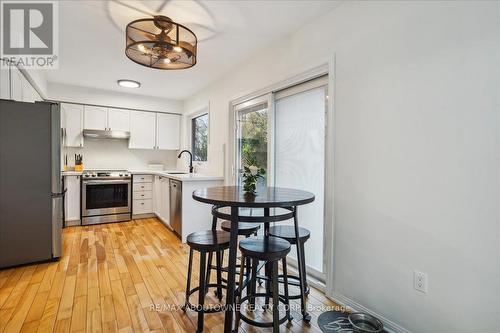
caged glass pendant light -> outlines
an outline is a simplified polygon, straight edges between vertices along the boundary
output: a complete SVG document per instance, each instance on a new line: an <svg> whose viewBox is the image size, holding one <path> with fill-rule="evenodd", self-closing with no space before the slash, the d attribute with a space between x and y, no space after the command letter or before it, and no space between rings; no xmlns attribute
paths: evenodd
<svg viewBox="0 0 500 333"><path fill-rule="evenodd" d="M169 18L165 16L155 16L152 18L140 19L130 22L126 28L126 48L125 52L128 58L141 65L153 68L166 70L185 69L194 66L197 60L197 40L196 36L191 30L184 26L173 21Z"/></svg>

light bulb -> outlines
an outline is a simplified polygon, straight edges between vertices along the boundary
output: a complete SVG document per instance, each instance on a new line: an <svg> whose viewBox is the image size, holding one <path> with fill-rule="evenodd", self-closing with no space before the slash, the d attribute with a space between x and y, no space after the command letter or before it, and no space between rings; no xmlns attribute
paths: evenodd
<svg viewBox="0 0 500 333"><path fill-rule="evenodd" d="M182 52L183 50L180 46L176 46L172 49L176 52Z"/></svg>
<svg viewBox="0 0 500 333"><path fill-rule="evenodd" d="M120 79L122 80L118 80L117 82L119 86L127 88L138 88L141 86L140 82L132 80L124 79Z"/></svg>
<svg viewBox="0 0 500 333"><path fill-rule="evenodd" d="M138 49L142 52L144 52L146 49L144 45L143 44L139 44L138 47Z"/></svg>
<svg viewBox="0 0 500 333"><path fill-rule="evenodd" d="M171 60L169 58L165 58L164 60L163 58L163 62L167 64L171 63Z"/></svg>

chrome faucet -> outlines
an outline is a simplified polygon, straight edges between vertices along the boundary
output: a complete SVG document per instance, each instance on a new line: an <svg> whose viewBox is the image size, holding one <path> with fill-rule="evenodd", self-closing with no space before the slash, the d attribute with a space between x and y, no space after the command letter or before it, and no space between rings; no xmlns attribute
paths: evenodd
<svg viewBox="0 0 500 333"><path fill-rule="evenodd" d="M187 153L188 153L190 157L189 168L189 173L193 173L193 158L192 153L188 150L183 150L179 153L178 158L181 158L181 155L186 152Z"/></svg>

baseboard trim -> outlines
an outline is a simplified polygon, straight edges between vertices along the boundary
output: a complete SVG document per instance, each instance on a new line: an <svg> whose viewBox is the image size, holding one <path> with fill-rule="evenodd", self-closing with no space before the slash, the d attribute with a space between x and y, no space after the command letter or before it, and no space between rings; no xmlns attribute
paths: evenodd
<svg viewBox="0 0 500 333"><path fill-rule="evenodd" d="M152 218L157 216L153 213L147 213L145 214L134 214L132 215L132 219L137 219Z"/></svg>
<svg viewBox="0 0 500 333"><path fill-rule="evenodd" d="M340 305L344 306L351 310L363 312L370 314L378 318L382 321L384 325L384 329L391 333L410 333L412 332L388 319L345 296L341 294L334 292L332 296L327 296L336 303Z"/></svg>
<svg viewBox="0 0 500 333"><path fill-rule="evenodd" d="M77 220L66 220L65 223L65 227L78 226L82 225L81 224L81 220L79 219Z"/></svg>

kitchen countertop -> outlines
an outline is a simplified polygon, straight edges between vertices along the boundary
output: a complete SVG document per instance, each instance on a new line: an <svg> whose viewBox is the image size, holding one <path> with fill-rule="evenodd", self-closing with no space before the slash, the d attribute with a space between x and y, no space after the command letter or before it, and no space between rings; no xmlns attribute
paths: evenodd
<svg viewBox="0 0 500 333"><path fill-rule="evenodd" d="M78 176L82 175L83 172L73 171L63 171L62 174L62 176Z"/></svg>
<svg viewBox="0 0 500 333"><path fill-rule="evenodd" d="M173 174L169 172L184 172L182 171L169 170L165 171L143 170L128 170L132 175L137 174L147 174L163 176L169 178L181 181L211 181L224 180L224 177L220 176L213 176L195 173L189 174L190 173L182 174Z"/></svg>
<svg viewBox="0 0 500 333"><path fill-rule="evenodd" d="M182 174L171 174L174 173L182 172L184 171L172 170L161 171L149 170L126 170L133 175L135 174L139 174L156 175L165 177L181 181L211 181L224 180L224 177L220 176L213 176L195 173L189 174L190 173ZM82 175L82 172L70 171L63 171L61 176L78 176Z"/></svg>

